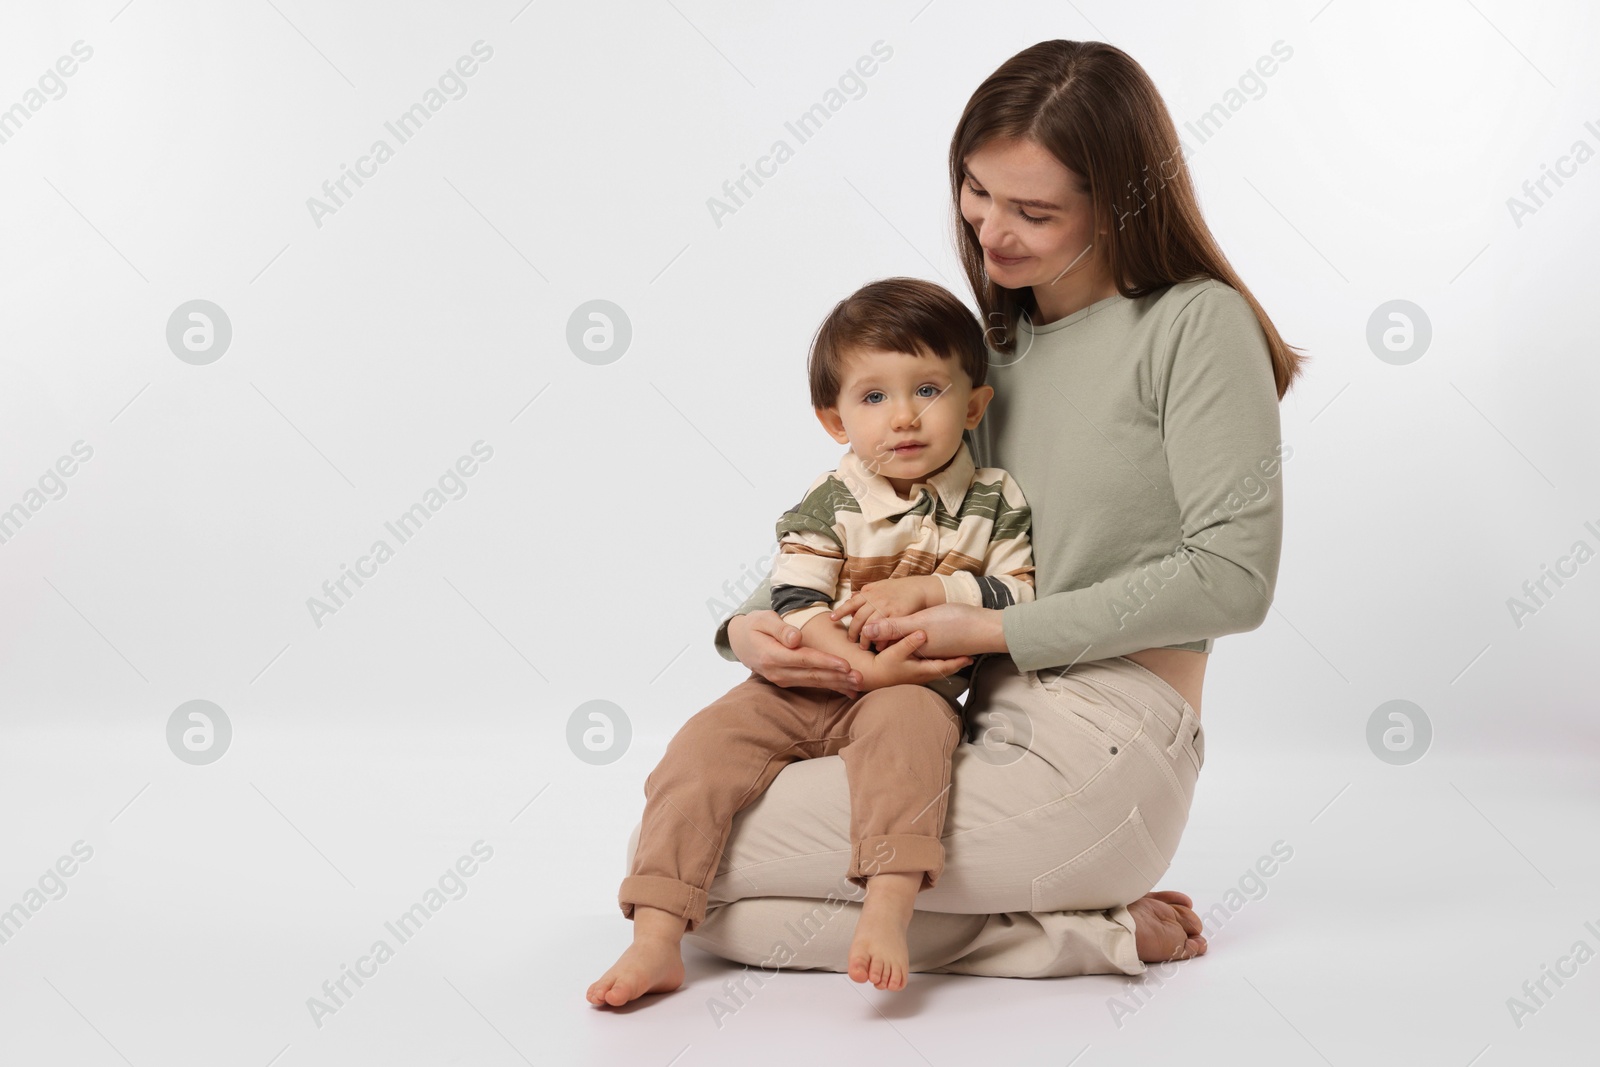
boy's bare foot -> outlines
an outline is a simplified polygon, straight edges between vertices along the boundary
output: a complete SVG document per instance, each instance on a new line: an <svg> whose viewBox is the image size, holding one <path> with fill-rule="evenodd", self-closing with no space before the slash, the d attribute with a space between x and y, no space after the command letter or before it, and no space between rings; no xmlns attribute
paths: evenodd
<svg viewBox="0 0 1600 1067"><path fill-rule="evenodd" d="M854 982L870 982L880 990L898 991L905 988L909 964L906 931L913 913L915 898L925 876L919 871L877 874L868 880L867 893L848 955L848 975Z"/></svg>
<svg viewBox="0 0 1600 1067"><path fill-rule="evenodd" d="M1204 925L1192 908L1192 899L1178 891L1162 891L1148 894L1127 906L1135 922L1137 956L1141 961L1150 962L1188 959L1206 953L1207 939L1200 935Z"/></svg>
<svg viewBox="0 0 1600 1067"><path fill-rule="evenodd" d="M648 993L670 992L681 987L685 974L680 945L686 921L662 910L640 905L635 907L634 924L634 941L613 966L587 989L586 1000L597 1006L620 1006Z"/></svg>

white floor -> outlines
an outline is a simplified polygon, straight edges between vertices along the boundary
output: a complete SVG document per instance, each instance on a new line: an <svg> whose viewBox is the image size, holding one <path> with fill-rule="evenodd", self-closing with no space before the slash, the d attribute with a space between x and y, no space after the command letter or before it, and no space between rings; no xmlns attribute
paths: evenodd
<svg viewBox="0 0 1600 1067"><path fill-rule="evenodd" d="M1410 768L1387 767L1360 751L1272 753L1214 727L1187 838L1162 887L1188 891L1203 912L1239 893L1207 956L1137 980L1115 975L1032 981L917 975L903 994L880 993L835 974L784 972L719 1024L709 1005L736 967L688 949L688 986L621 1012L591 1008L581 994L625 945L631 929L613 904L626 839L643 799L636 786L658 754L640 745L616 775L547 756L554 739L442 729L436 733L292 728L236 722L235 750L208 768L179 764L147 730L13 731L0 760L0 792L8 812L0 907L11 907L80 839L92 852L0 947L0 1063L96 1065L427 1065L895 1063L1505 1064L1595 1061L1593 1021L1600 997L1600 865L1595 852L1600 804L1592 758L1467 760L1436 751ZM480 859L404 942L386 928L481 840ZM381 938L395 949L317 1025L307 1002ZM1578 969L1537 1006L1521 989L1581 941L1589 947ZM1252 884L1252 868L1281 841L1293 855ZM1538 1009L1516 1023L1506 1003L1515 996ZM542 778L527 766L566 767Z"/></svg>

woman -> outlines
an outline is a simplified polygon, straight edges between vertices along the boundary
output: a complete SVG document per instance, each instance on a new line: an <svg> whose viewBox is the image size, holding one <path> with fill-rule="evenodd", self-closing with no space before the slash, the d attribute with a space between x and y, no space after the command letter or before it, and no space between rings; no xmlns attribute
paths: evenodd
<svg viewBox="0 0 1600 1067"><path fill-rule="evenodd" d="M942 882L919 895L909 934L912 970L1024 977L1143 972L1145 961L1192 958L1207 948L1190 898L1178 892L1147 893L1169 866L1184 828L1205 749L1199 718L1204 672L1214 637L1254 629L1267 616L1278 570L1282 517L1278 404L1302 365L1231 268L1203 222L1170 116L1144 69L1113 45L1055 40L1029 47L1003 64L972 95L951 141L950 166L960 257L989 329L994 399L982 424L967 436L978 465L1003 467L1016 478L1032 506L1037 599L996 610L948 603L897 619L850 624L885 655L919 658L929 680L981 657L966 705L971 738L954 757ZM858 903L842 876L849 855L847 781L841 757L792 762L759 800L736 817L705 921L690 937L715 954L756 966L843 970ZM779 686L823 687L854 696L860 680L839 657L798 647L798 633L771 610L765 582L717 633L717 649ZM675 988L682 974L654 982L650 991Z"/></svg>

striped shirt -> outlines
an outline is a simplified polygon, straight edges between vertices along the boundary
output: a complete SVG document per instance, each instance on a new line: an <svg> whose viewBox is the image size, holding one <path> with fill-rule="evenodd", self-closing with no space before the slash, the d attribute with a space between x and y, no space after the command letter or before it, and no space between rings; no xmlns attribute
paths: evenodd
<svg viewBox="0 0 1600 1067"><path fill-rule="evenodd" d="M946 468L911 486L911 499L901 498L887 478L871 470L852 450L845 454L837 468L814 479L801 501L783 515L776 526L779 548L770 577L771 607L798 629L817 615L829 613L869 581L930 574L941 578L946 602L996 609L1034 601L1034 570L1030 538L1031 511L1016 481L1001 467L976 468L965 439ZM931 685L952 698L965 691L974 663Z"/></svg>

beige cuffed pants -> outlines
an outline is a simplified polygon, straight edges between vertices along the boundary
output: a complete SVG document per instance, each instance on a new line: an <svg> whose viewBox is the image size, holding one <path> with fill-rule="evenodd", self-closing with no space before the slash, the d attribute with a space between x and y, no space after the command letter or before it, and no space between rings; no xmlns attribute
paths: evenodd
<svg viewBox="0 0 1600 1067"><path fill-rule="evenodd" d="M639 904L686 918L686 931L693 934L703 920L734 816L754 801L794 761L835 756L842 758L847 772L851 858L844 877L862 888L878 873L920 873L923 890L937 884L944 862L942 835L948 799L952 755L963 735L962 705L924 685L894 685L864 692L854 699L828 689L779 686L752 672L747 679L688 720L677 732L645 784L647 802L630 854L630 870L619 887L618 902L625 917L632 919Z"/></svg>
<svg viewBox="0 0 1600 1067"><path fill-rule="evenodd" d="M946 860L938 884L919 893L908 934L912 971L1018 977L1141 972L1128 904L1152 889L1170 864L1185 826L1204 757L1204 734L1198 717L1184 699L1159 677L1123 656L1037 672L1019 672L1005 654L987 654L979 661L965 706L965 738L954 753L943 839ZM852 861L849 785L843 758L830 756L792 763L774 778L762 796L735 817L718 873L707 890L706 918L685 939L723 958L765 968L844 970L863 891L844 876ZM636 827L627 847L631 870L640 830Z"/></svg>

